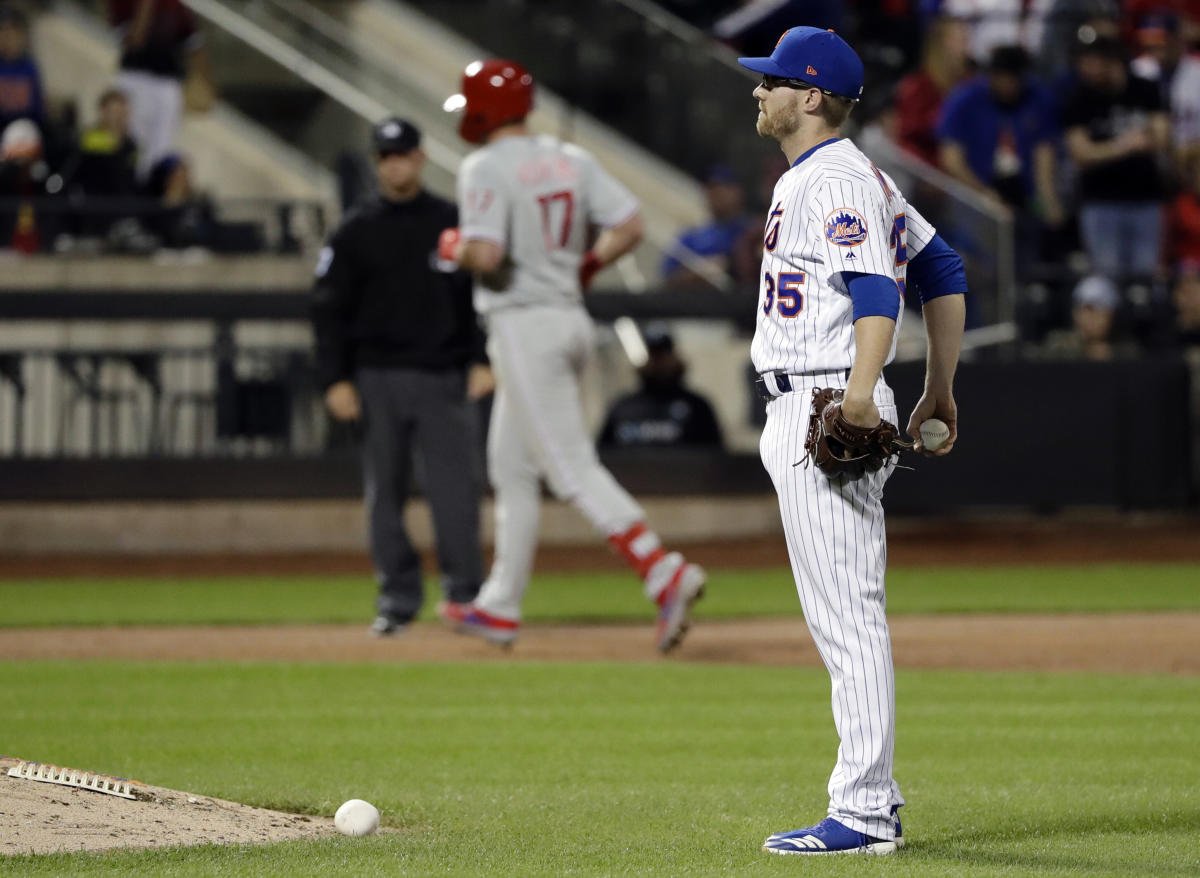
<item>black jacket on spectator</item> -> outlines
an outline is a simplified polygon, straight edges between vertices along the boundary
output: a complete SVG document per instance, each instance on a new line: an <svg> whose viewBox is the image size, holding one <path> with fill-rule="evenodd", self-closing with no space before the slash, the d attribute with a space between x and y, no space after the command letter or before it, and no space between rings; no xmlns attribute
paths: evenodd
<svg viewBox="0 0 1200 878"><path fill-rule="evenodd" d="M136 143L127 135L120 139L108 131L98 128L87 131L82 135L77 153L69 159L63 171L64 183L69 191L82 193L89 196L120 197L124 198L135 197L140 194L136 176L136 167L138 151Z"/></svg>
<svg viewBox="0 0 1200 878"><path fill-rule="evenodd" d="M1123 93L1111 94L1080 84L1065 105L1063 115L1065 129L1081 127L1086 129L1092 140L1099 142L1114 140L1132 126L1144 127L1149 115L1165 112L1158 86L1150 81L1129 74ZM1080 169L1078 187L1080 200L1086 202L1141 202L1154 201L1163 197L1163 189L1155 157L1152 152L1143 152Z"/></svg>
<svg viewBox="0 0 1200 878"><path fill-rule="evenodd" d="M485 362L484 341L472 304L470 275L460 271L447 271L437 263L436 248L441 230L458 225L457 206L422 190L411 202L392 202L378 195L350 212L332 235L320 258L311 306L317 345L318 375L322 388L341 380L352 380L358 366L399 367L439 370L464 367L472 362Z"/></svg>

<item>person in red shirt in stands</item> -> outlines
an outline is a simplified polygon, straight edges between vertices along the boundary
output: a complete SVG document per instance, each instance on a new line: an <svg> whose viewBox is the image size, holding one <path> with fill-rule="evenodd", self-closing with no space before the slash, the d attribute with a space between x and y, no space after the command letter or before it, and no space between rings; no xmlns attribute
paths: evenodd
<svg viewBox="0 0 1200 878"><path fill-rule="evenodd" d="M1167 252L1168 264L1174 272L1182 266L1190 266L1192 271L1200 270L1200 148L1189 153L1181 163L1182 179L1182 189L1168 207L1167 230Z"/></svg>
<svg viewBox="0 0 1200 878"><path fill-rule="evenodd" d="M934 21L927 32L921 67L899 80L895 98L895 109L898 122L897 141L902 148L931 165L939 165L939 147L935 132L944 98L948 92L971 74L971 64L968 53L969 43L969 29L966 22L952 18L939 18Z"/></svg>

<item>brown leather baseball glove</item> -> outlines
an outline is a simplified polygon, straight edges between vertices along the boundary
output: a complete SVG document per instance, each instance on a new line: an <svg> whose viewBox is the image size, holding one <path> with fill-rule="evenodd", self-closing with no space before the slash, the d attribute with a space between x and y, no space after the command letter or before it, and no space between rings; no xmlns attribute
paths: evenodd
<svg viewBox="0 0 1200 878"><path fill-rule="evenodd" d="M912 443L901 441L896 426L885 420L870 429L849 423L842 412L843 390L828 388L814 388L809 426L805 443L807 460L811 460L830 478L839 477L854 480L869 472L877 471L902 450L912 448Z"/></svg>

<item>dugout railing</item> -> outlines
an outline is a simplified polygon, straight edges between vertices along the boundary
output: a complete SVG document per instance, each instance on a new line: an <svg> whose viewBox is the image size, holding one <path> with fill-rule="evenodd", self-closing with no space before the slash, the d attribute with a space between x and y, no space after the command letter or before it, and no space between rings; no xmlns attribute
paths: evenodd
<svg viewBox="0 0 1200 878"><path fill-rule="evenodd" d="M190 328L189 343L62 344L51 347L8 344L0 352L0 501L46 500L354 497L360 490L354 434L329 425L314 378L311 345L299 334L285 342L281 327L306 328L309 296L282 290L251 293L76 292L14 291L0 293L0 318L9 328L70 320L71 326L131 323ZM919 475L899 471L888 484L888 505L897 512L932 513L976 509L1054 510L1077 506L1128 509L1185 508L1196 503L1195 450L1197 433L1188 362L1177 353L1115 361L1021 360L1014 345L982 347L961 365L956 385L963 427L960 445L945 461L909 460ZM620 478L640 494L757 494L772 490L756 454L654 449L603 454ZM645 294L595 293L587 302L598 321L632 318L746 319L745 306L709 289ZM903 413L921 393L924 365L919 359L894 364L885 371ZM253 324L275 327L277 342L266 343L241 330Z"/></svg>

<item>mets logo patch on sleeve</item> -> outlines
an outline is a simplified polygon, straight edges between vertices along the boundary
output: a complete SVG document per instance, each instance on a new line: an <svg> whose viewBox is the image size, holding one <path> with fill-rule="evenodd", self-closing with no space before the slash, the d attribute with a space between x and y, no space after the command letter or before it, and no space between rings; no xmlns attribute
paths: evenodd
<svg viewBox="0 0 1200 878"><path fill-rule="evenodd" d="M858 212L850 208L838 208L828 215L825 222L825 234L828 240L837 246L848 247L858 246L866 240L868 234L865 220Z"/></svg>

